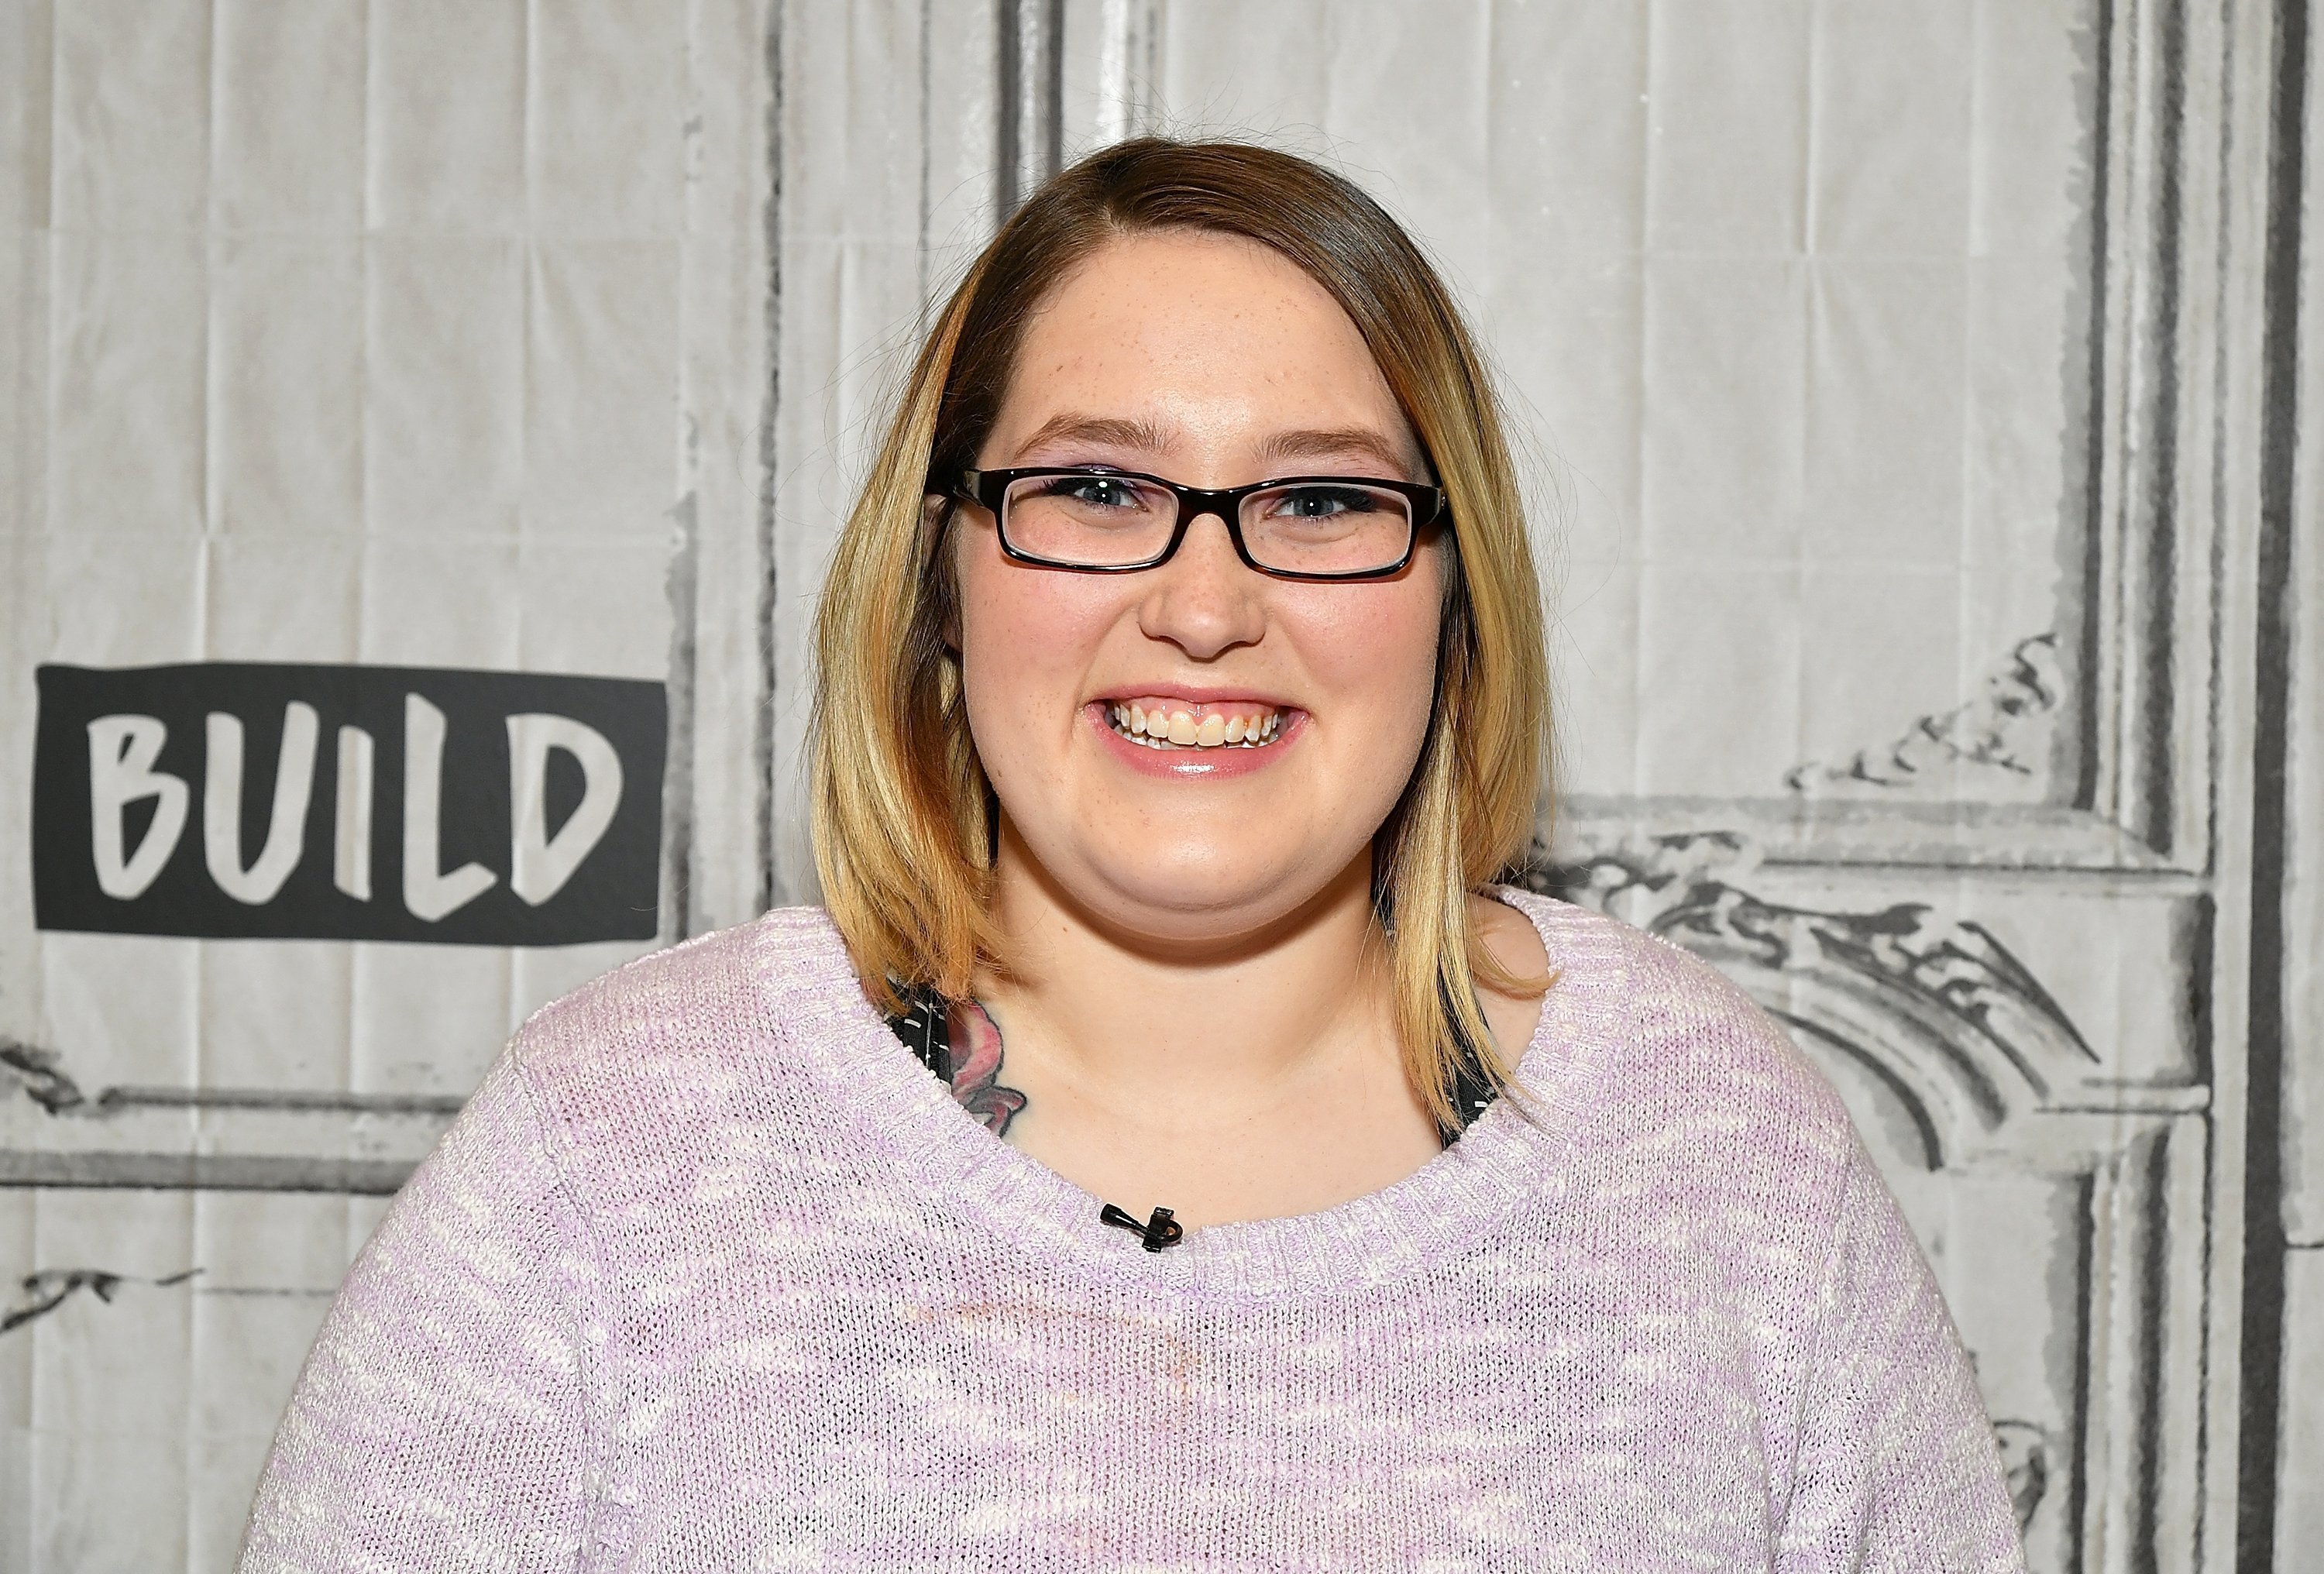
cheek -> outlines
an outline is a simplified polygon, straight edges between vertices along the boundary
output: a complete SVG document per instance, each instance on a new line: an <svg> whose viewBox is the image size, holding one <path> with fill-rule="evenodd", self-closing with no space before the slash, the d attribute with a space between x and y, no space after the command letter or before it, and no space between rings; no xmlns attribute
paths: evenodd
<svg viewBox="0 0 2324 1574"><path fill-rule="evenodd" d="M1391 584L1334 590L1302 609L1296 636L1306 664L1323 693L1332 698L1343 716L1357 719L1383 749L1392 741L1416 748L1425 729L1434 693L1442 603L1438 577L1431 573Z"/></svg>
<svg viewBox="0 0 2324 1574"><path fill-rule="evenodd" d="M1046 709L1058 690L1076 687L1093 651L1120 615L1119 591L1102 577L1029 571L1008 563L987 540L964 545L957 561L963 674L973 722L981 714L989 718Z"/></svg>

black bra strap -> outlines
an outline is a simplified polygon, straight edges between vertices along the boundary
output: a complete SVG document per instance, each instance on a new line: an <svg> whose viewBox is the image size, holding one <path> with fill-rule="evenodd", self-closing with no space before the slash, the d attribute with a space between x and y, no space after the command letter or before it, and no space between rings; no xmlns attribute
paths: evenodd
<svg viewBox="0 0 2324 1574"><path fill-rule="evenodd" d="M902 990L904 1012L886 1017L890 1030L939 1081L950 1085L954 1078L946 1007L943 997L927 989L915 986Z"/></svg>

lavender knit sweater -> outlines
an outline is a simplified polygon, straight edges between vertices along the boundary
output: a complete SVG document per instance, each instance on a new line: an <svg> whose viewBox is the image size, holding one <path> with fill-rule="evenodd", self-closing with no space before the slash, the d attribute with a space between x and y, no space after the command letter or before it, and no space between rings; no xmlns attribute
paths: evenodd
<svg viewBox="0 0 2324 1574"><path fill-rule="evenodd" d="M1323 1213L1203 1228L1158 1256L1098 1220L1098 1201L990 1134L897 1041L862 996L825 915L789 909L637 962L536 1014L396 1201L334 1303L279 1432L245 1537L244 1570L538 1569L2022 1570L1996 1449L1960 1344L1925 1265L1830 1086L1734 988L1676 949L1581 908L1508 892L1538 925L1559 974L1520 1072L1536 1118L1505 1097L1422 1171Z"/></svg>

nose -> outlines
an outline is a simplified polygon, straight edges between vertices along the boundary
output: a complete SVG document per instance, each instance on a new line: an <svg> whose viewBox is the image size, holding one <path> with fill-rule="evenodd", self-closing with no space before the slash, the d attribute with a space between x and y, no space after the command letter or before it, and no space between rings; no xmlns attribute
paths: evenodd
<svg viewBox="0 0 2324 1574"><path fill-rule="evenodd" d="M1176 644L1191 659L1206 662L1237 647L1257 642L1264 631L1266 577L1245 565L1235 551L1224 521L1216 513L1205 513L1187 521L1187 535L1169 561L1147 574L1148 584L1139 609L1140 630L1149 637Z"/></svg>

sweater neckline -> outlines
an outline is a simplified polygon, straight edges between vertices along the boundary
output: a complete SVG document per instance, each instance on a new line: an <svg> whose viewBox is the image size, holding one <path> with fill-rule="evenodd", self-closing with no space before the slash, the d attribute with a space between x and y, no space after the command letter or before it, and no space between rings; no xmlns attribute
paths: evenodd
<svg viewBox="0 0 2324 1574"><path fill-rule="evenodd" d="M988 1131L897 1038L862 990L835 926L820 908L783 909L762 919L752 973L778 1023L838 1107L854 1115L864 1137L932 1206L1053 1266L1070 1265L1098 1278L1157 1293L1252 1298L1364 1287L1413 1275L1471 1245L1542 1187L1563 1183L1559 1160L1581 1120L1618 1031L1627 962L1613 925L1564 903L1503 887L1488 892L1527 916L1542 937L1554 979L1515 1077L1521 1096L1499 1098L1450 1146L1401 1181L1319 1211L1204 1226L1159 1254L1098 1218L1102 1200Z"/></svg>

